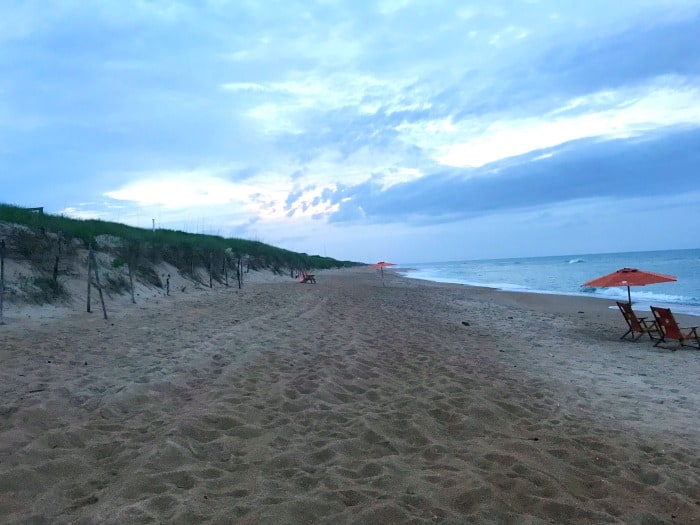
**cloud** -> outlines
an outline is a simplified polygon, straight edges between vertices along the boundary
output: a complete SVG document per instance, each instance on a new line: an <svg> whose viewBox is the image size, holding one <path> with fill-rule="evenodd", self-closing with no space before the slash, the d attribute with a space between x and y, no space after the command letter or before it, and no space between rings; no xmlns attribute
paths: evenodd
<svg viewBox="0 0 700 525"><path fill-rule="evenodd" d="M337 206L324 198L324 191L335 186L331 184L319 185L311 184L301 188L299 181L293 182L287 177L273 172L259 172L238 180L229 180L226 169L202 169L186 172L170 172L142 174L131 174L133 180L116 189L105 192L103 196L133 206L158 209L165 212L193 210L201 210L205 213L215 210L225 210L229 220L241 224L248 221L252 215L258 221L280 222L293 217L309 217L313 215L325 215L337 211Z"/></svg>
<svg viewBox="0 0 700 525"><path fill-rule="evenodd" d="M700 164L700 129L696 128L642 139L621 139L603 142L584 140L568 144L549 157L537 154L516 159L493 166L476 169L453 168L383 190L371 180L361 185L340 188L331 198L340 205L338 212L329 219L337 222L357 218L356 210L362 210L362 216L372 223L387 223L402 220L412 224L452 222L461 218L478 216L502 210L516 210L587 198L628 198L636 196L684 194L697 191L696 166Z"/></svg>
<svg viewBox="0 0 700 525"><path fill-rule="evenodd" d="M612 139L635 136L661 128L682 125L700 126L700 89L682 79L671 77L661 77L643 86L595 93L568 101L563 107L553 108L549 113L523 118L508 119L501 115L485 115L455 122L450 119L402 124L397 128L403 140L430 152L437 162L443 165L457 167L480 167L503 159L557 146L569 142L587 138Z"/></svg>
<svg viewBox="0 0 700 525"><path fill-rule="evenodd" d="M700 32L699 4L691 2L680 2L649 14L640 24L632 24L630 19L611 34L597 34L589 38L571 41L563 45L551 46L536 59L533 65L538 70L538 80L545 80L552 89L572 93L585 93L617 88L623 85L644 83L650 78L665 76L693 77L700 74L700 56L695 52L697 39L696 35Z"/></svg>
<svg viewBox="0 0 700 525"><path fill-rule="evenodd" d="M305 72L302 79L297 73L287 80L267 82L233 82L221 84L221 89L238 95L243 94L246 98L246 113L265 133L280 134L314 133L321 119L329 114L343 110L353 119L360 118L365 115L375 115L381 110L390 113L431 107L425 100L416 100L410 97L410 85L415 79L382 78L368 74L352 72L344 73L319 71Z"/></svg>
<svg viewBox="0 0 700 525"><path fill-rule="evenodd" d="M147 216L175 225L209 222L227 231L311 243L352 230L360 247L363 235L378 230L412 244L411 227L438 237L439 227L459 238L459 225L484 228L532 217L532 231L551 231L547 218L536 210L564 209L572 202L608 203L641 195L688 195L694 192L700 146L700 55L696 54L700 7L696 0L562 3L551 0L506 3L386 0L374 4L291 0L271 7L258 2L215 0L197 3L178 0L87 3L76 0L8 0L0 5L0 170L4 197L10 201L138 224Z"/></svg>
<svg viewBox="0 0 700 525"><path fill-rule="evenodd" d="M192 206L199 206L227 204L235 200L237 192L236 185L222 178L206 173L188 172L190 173L172 173L150 174L125 185L118 189L105 192L105 196L121 201L128 201L143 206L159 205L167 208L182 209Z"/></svg>
<svg viewBox="0 0 700 525"><path fill-rule="evenodd" d="M83 207L79 208L75 207L67 207L59 211L59 214L64 215L68 217L79 219L102 219L107 215L104 210L100 209L91 209L87 207Z"/></svg>

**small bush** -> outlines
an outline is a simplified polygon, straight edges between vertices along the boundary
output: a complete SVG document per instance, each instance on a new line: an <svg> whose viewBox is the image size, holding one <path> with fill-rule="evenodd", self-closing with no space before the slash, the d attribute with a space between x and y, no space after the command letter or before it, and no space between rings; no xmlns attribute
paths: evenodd
<svg viewBox="0 0 700 525"><path fill-rule="evenodd" d="M18 275L18 287L24 294L28 301L38 304L52 303L61 300L67 299L70 296L61 281L53 279L49 277L33 277Z"/></svg>
<svg viewBox="0 0 700 525"><path fill-rule="evenodd" d="M145 265L141 265L136 268L136 273L140 280L146 282L147 284L155 286L159 288L163 288L163 285L159 276L153 267Z"/></svg>
<svg viewBox="0 0 700 525"><path fill-rule="evenodd" d="M130 285L128 280L125 276L121 275L114 275L110 273L107 273L105 279L106 277L106 284L105 288L108 293L122 294L130 291Z"/></svg>
<svg viewBox="0 0 700 525"><path fill-rule="evenodd" d="M47 242L38 235L31 231L23 229L18 229L14 234L11 243L19 255L35 263L42 261L44 255L49 249Z"/></svg>

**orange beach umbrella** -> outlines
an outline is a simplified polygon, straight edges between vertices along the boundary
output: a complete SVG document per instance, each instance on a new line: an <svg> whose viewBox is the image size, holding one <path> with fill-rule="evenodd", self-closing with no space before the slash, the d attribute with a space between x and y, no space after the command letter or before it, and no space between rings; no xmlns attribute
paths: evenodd
<svg viewBox="0 0 700 525"><path fill-rule="evenodd" d="M640 286L668 282L677 281L677 277L673 276L649 271L640 270L635 268L623 268L611 273L586 282L583 286L600 287L617 287L626 286L628 293L628 301L631 305L631 299L630 286Z"/></svg>
<svg viewBox="0 0 700 525"><path fill-rule="evenodd" d="M391 266L395 266L396 264L388 262L382 261L378 262L373 265L371 265L371 268L378 269L376 268L380 269L381 275L383 281L383 268L386 267Z"/></svg>

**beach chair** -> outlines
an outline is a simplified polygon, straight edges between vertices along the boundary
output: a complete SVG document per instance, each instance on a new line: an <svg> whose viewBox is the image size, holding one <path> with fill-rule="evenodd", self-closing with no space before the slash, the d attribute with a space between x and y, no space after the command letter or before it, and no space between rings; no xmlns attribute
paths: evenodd
<svg viewBox="0 0 700 525"><path fill-rule="evenodd" d="M616 302L629 328L627 332L620 337L620 339L627 339L635 342L645 334L649 336L650 340L654 340L653 334L659 334L659 329L655 320L647 320L647 317L638 317L630 304L626 302Z"/></svg>
<svg viewBox="0 0 700 525"><path fill-rule="evenodd" d="M307 271L303 270L300 282L303 283L309 283L316 284L315 275L313 274L309 274Z"/></svg>
<svg viewBox="0 0 700 525"><path fill-rule="evenodd" d="M652 306L651 310L655 318L656 323L659 328L660 339L653 346L657 346L661 343L669 340L678 340L679 346L691 346L700 349L700 336L698 333L698 326L685 328L681 328L676 321L670 309Z"/></svg>

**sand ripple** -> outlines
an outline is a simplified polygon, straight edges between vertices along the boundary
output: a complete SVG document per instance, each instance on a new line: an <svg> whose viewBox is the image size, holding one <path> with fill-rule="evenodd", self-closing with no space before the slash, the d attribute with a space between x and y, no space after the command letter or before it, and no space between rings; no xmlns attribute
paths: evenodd
<svg viewBox="0 0 700 525"><path fill-rule="evenodd" d="M354 523L699 523L700 504L700 423L698 419L700 352L680 351L672 354L647 345L618 342L619 323L602 308L576 304L561 312L552 305L524 305L490 291L401 280L388 273L383 287L372 272L320 274L316 287L284 283L251 285L241 291L213 290L126 310L106 322L83 313L41 325L1 328L0 519L3 523L237 523L241 524Z"/></svg>

